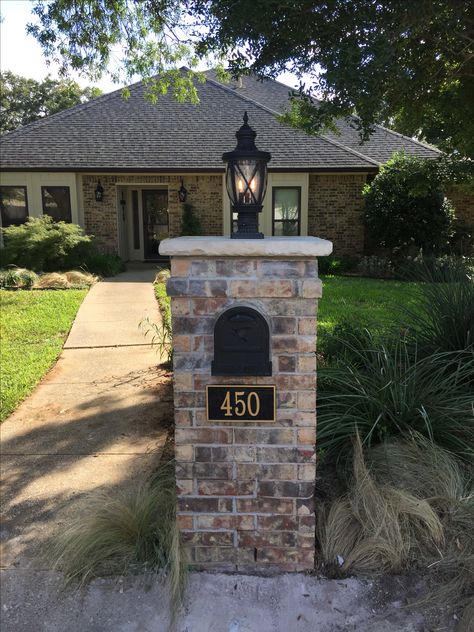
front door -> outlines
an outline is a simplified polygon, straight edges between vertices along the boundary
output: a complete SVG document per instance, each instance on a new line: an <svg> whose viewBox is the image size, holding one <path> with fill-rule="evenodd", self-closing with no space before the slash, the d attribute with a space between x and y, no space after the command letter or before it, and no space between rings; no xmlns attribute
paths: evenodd
<svg viewBox="0 0 474 632"><path fill-rule="evenodd" d="M168 190L162 189L153 190L149 189L143 189L142 194L143 220L144 240L144 260L156 260L160 258L159 251L159 242L169 236Z"/></svg>

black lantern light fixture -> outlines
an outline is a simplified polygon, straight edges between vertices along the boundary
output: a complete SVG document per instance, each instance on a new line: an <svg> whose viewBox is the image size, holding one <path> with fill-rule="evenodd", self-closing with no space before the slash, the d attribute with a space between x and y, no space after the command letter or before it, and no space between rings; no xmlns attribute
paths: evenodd
<svg viewBox="0 0 474 632"><path fill-rule="evenodd" d="M178 191L178 197L180 202L182 203L186 202L187 196L187 190L184 186L183 180L181 180L181 186L179 190Z"/></svg>
<svg viewBox="0 0 474 632"><path fill-rule="evenodd" d="M104 191L99 178L97 185L95 189L95 200L98 202L102 202L104 197Z"/></svg>
<svg viewBox="0 0 474 632"><path fill-rule="evenodd" d="M271 153L258 150L255 144L256 133L248 124L248 116L246 111L243 118L244 123L236 133L237 145L234 150L223 154L223 160L227 163L226 178L226 187L234 212L237 212L237 231L231 234L231 238L238 239L261 239L265 236L258 231L258 213L262 211L267 181L267 164L271 158Z"/></svg>

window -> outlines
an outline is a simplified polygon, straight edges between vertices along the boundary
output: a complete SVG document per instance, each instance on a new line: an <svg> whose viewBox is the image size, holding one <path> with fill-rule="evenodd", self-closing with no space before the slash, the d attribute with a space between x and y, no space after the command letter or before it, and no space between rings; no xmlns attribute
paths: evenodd
<svg viewBox="0 0 474 632"><path fill-rule="evenodd" d="M54 221L72 222L71 212L70 189L66 186L41 186L42 197L43 213L52 217Z"/></svg>
<svg viewBox="0 0 474 632"><path fill-rule="evenodd" d="M27 220L28 216L27 191L25 186L0 186L0 203L2 226L7 227L13 225L21 225Z"/></svg>
<svg viewBox="0 0 474 632"><path fill-rule="evenodd" d="M272 206L273 236L296 236L300 235L301 214L301 187L273 187Z"/></svg>

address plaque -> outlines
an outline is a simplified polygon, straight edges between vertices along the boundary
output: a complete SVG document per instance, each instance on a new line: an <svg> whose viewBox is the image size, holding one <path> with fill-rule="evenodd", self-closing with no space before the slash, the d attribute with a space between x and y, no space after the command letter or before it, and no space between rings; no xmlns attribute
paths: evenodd
<svg viewBox="0 0 474 632"><path fill-rule="evenodd" d="M274 385L254 385L231 385L227 386L217 385L206 385L206 403L207 421L212 422L265 422L276 422L276 390Z"/></svg>

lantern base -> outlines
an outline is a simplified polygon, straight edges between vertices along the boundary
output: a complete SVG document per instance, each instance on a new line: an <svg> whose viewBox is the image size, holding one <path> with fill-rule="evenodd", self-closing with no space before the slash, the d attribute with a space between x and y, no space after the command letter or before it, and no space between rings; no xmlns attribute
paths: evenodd
<svg viewBox="0 0 474 632"><path fill-rule="evenodd" d="M247 233L243 232L238 232L238 231L234 233L231 233L230 238L233 239L264 239L264 234L260 232L251 232Z"/></svg>

